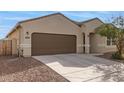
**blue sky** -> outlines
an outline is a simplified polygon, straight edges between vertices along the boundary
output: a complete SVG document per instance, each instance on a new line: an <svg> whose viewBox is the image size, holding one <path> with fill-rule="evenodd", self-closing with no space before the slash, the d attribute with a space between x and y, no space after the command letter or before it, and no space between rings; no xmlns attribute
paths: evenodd
<svg viewBox="0 0 124 93"><path fill-rule="evenodd" d="M37 12L35 11L29 11L31 12L26 11L22 12L24 11L4 11L2 12L1 10L0 15L0 39L5 37L8 32L12 29L17 22L28 19L37 17L44 16L50 14L56 13L56 11L40 11L42 12L38 11ZM60 13L64 14L64 15L73 20L78 21L83 21L97 17L101 19L103 22L107 22L109 18L110 19L112 16L116 16L123 15L124 17L124 12L122 11L115 12L113 11L114 12L104 11L95 11L89 12L91 11L84 11L86 12L82 11L60 11Z"/></svg>

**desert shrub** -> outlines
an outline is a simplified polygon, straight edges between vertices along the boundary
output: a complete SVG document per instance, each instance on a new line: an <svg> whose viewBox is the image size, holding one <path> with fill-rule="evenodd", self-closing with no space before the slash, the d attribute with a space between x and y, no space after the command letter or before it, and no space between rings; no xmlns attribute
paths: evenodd
<svg viewBox="0 0 124 93"><path fill-rule="evenodd" d="M115 59L123 60L122 59L124 58L118 53L120 52L116 52L112 54L112 58Z"/></svg>

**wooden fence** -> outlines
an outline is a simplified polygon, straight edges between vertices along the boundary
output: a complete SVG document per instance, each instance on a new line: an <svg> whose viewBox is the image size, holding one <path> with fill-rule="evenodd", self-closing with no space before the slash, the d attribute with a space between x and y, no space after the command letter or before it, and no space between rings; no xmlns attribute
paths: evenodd
<svg viewBox="0 0 124 93"><path fill-rule="evenodd" d="M0 56L7 56L12 55L12 40L0 40Z"/></svg>

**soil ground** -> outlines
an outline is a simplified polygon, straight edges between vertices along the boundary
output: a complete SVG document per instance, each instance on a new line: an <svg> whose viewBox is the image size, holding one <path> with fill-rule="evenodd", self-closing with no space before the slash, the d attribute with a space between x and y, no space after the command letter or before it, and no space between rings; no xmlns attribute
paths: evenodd
<svg viewBox="0 0 124 93"><path fill-rule="evenodd" d="M68 82L68 80L63 77L53 70L41 62L38 61L32 58L33 57L21 58L8 56L4 57L6 56L0 56L0 82Z"/></svg>

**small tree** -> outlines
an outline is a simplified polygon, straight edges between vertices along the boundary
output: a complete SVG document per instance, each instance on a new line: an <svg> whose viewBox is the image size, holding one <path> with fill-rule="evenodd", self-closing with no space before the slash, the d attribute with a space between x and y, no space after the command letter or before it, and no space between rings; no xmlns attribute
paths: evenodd
<svg viewBox="0 0 124 93"><path fill-rule="evenodd" d="M117 48L117 51L121 59L122 58L123 58L124 43L124 17L120 16L119 17L113 18L112 22L108 24L104 24L97 28L96 31L96 32L102 36L109 37L107 38L114 39L115 40L115 44Z"/></svg>

